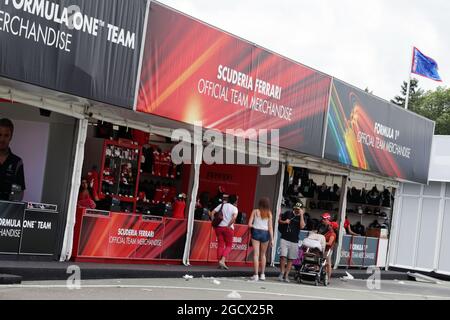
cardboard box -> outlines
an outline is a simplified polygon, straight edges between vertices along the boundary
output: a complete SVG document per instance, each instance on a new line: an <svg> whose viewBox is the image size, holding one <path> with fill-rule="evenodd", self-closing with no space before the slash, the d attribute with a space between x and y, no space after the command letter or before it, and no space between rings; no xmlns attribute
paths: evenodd
<svg viewBox="0 0 450 320"><path fill-rule="evenodd" d="M366 237L369 237L380 238L381 230L382 229L374 228L368 228L366 231Z"/></svg>
<svg viewBox="0 0 450 320"><path fill-rule="evenodd" d="M388 230L386 229L372 228L368 228L366 231L366 237L383 238L388 238Z"/></svg>

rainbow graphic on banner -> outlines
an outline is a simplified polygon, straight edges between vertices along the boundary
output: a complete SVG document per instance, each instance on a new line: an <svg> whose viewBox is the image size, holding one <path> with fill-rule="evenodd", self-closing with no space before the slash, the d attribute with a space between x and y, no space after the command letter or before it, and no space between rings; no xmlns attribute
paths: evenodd
<svg viewBox="0 0 450 320"><path fill-rule="evenodd" d="M365 170L378 171L393 176L405 178L404 174L391 153L374 148L370 148L366 146L359 141L358 136L361 132L367 133L374 137L381 137L374 132L375 122L367 112L368 108L361 101L360 97L356 92L352 91L344 98L348 99L349 103L343 103L335 84L333 83L332 87L328 117L327 150L326 158L338 161L343 164L348 165ZM330 157L330 149L335 149L336 153L332 152Z"/></svg>

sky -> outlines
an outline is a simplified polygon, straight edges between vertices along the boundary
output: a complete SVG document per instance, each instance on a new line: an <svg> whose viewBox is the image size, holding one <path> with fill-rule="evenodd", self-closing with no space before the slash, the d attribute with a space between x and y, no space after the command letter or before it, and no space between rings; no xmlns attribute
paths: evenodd
<svg viewBox="0 0 450 320"><path fill-rule="evenodd" d="M444 82L437 82L418 76L420 87L426 90L433 90L438 86L449 86L450 72L450 1L446 0L409 1L395 0L358 1L354 0L278 0L274 1L258 0L159 0L160 2L235 35L315 69L362 89L368 88L375 95L388 100L399 94L402 82L408 80L412 54L412 47L416 47L426 55L433 58L439 64L439 73Z"/></svg>

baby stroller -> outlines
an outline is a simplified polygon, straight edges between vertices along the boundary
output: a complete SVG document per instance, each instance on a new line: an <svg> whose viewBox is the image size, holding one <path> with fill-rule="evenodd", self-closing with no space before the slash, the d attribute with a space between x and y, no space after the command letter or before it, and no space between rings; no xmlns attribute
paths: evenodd
<svg viewBox="0 0 450 320"><path fill-rule="evenodd" d="M325 267L327 258L331 251L329 249L324 255L320 247L320 243L318 247L315 243L315 240L305 239L302 244L299 248L299 259L295 260L293 264L296 269L294 279L300 283L306 280L309 281L314 281L315 286L318 286L321 282L324 286L328 286L328 275Z"/></svg>

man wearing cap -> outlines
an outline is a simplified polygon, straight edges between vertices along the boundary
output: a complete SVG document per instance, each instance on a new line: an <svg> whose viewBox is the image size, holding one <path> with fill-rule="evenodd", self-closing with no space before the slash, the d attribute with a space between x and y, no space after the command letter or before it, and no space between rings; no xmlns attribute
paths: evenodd
<svg viewBox="0 0 450 320"><path fill-rule="evenodd" d="M327 257L326 270L326 271L328 275L328 281L330 281L332 272L331 261L332 251L337 237L335 232L338 228L338 224L335 222L331 221L331 215L327 212L323 214L322 213L321 219L322 217L322 224L326 227L324 231L324 234L326 242L326 251L327 253L329 249L331 251L330 252Z"/></svg>
<svg viewBox="0 0 450 320"><path fill-rule="evenodd" d="M294 260L298 258L298 244L300 231L305 227L303 203L300 201L293 206L293 211L289 211L282 214L279 219L279 231L281 234L281 239L280 244L281 248L280 261L280 274L277 280L281 281L290 282L288 276Z"/></svg>

